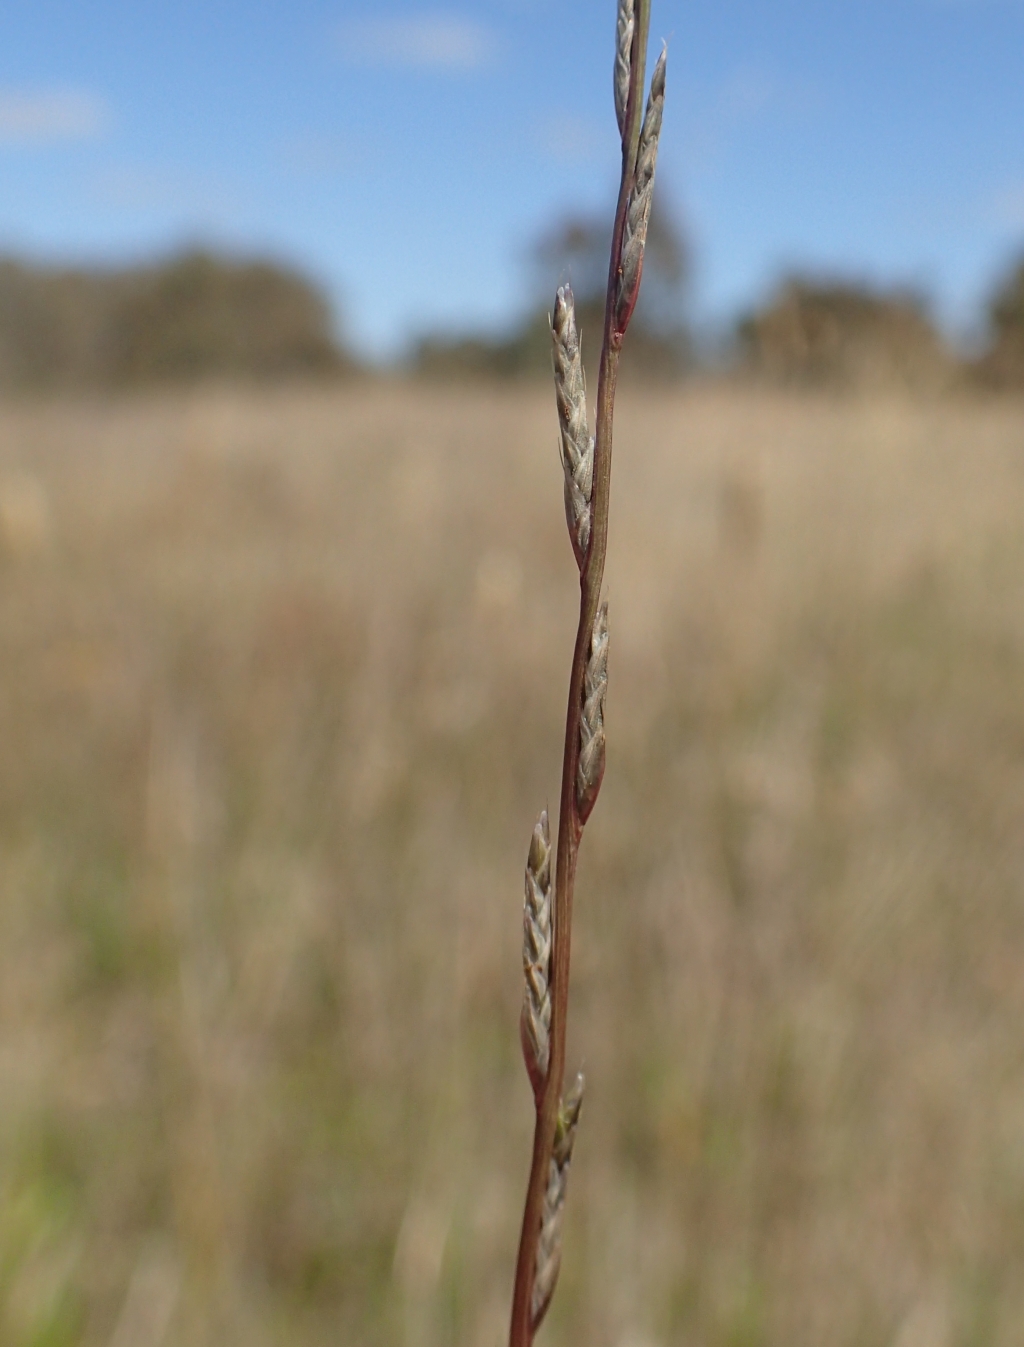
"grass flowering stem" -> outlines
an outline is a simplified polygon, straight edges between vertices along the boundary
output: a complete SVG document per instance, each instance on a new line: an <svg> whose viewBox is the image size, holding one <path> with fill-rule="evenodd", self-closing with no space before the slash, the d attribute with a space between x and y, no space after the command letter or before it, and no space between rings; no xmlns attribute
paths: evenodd
<svg viewBox="0 0 1024 1347"><path fill-rule="evenodd" d="M624 329L620 330L616 318L623 237L640 136L651 0L636 0L628 93L622 136L622 170L613 231L597 396L591 535L580 573L580 612L570 676L562 767L555 884L551 986L552 1007L548 1071L537 1109L532 1157L515 1274L509 1347L530 1347L536 1328L532 1313L533 1287L545 1196L558 1123L565 1064L573 897L579 845L583 829L577 801L577 776L584 683L599 603L607 548L614 401Z"/></svg>

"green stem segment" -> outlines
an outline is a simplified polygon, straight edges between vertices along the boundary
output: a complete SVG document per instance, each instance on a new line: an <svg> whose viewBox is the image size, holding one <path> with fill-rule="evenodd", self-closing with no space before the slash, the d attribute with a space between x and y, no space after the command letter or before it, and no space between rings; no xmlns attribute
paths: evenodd
<svg viewBox="0 0 1024 1347"><path fill-rule="evenodd" d="M532 1159L515 1275L509 1347L531 1347L534 1333L531 1308L538 1239L564 1075L571 946L572 903L579 845L583 829L577 806L576 781L584 682L591 638L600 598L607 547L614 400L623 335L616 325L616 297L627 205L634 176L643 112L643 96L651 0L636 0L629 90L622 150L622 171L613 231L597 397L591 537L581 576L580 613L570 677L562 770L556 868L551 986L552 1007L550 1063L536 1118Z"/></svg>

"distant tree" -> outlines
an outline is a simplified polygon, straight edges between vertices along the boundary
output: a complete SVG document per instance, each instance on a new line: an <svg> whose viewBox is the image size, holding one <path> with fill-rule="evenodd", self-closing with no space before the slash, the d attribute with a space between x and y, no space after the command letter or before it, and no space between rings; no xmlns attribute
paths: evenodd
<svg viewBox="0 0 1024 1347"><path fill-rule="evenodd" d="M623 354L623 372L650 377L664 377L680 374L689 362L690 343L684 316L689 269L689 251L681 226L672 214L664 195L656 195L648 230L640 299L630 327L630 341ZM572 215L541 236L533 250L533 267L545 297L558 284L566 281L573 287L577 319L584 343L589 338L599 350L603 320L611 237L607 214L597 217Z"/></svg>
<svg viewBox="0 0 1024 1347"><path fill-rule="evenodd" d="M470 336L453 338L435 335L424 337L415 347L412 363L417 372L426 376L449 379L472 378L514 378L549 374L551 366L551 336L546 314L538 310L529 321L507 336Z"/></svg>
<svg viewBox="0 0 1024 1347"><path fill-rule="evenodd" d="M108 285L97 275L67 270L30 268L10 258L0 260L0 387L51 386L80 382L92 382L102 376L104 362L103 336L109 303Z"/></svg>
<svg viewBox="0 0 1024 1347"><path fill-rule="evenodd" d="M578 215L569 217L541 236L533 248L533 264L544 295L551 287L552 279L572 284L578 314L582 304L595 308L601 321L607 280L611 235L606 215L593 217ZM689 252L681 227L662 196L656 196L649 224L644 263L644 281L634 321L653 334L671 334L684 329L686 288L689 277Z"/></svg>
<svg viewBox="0 0 1024 1347"><path fill-rule="evenodd" d="M303 277L267 262L233 262L195 251L137 275L116 301L111 316L111 371L119 381L194 378L206 375L276 375L306 372L321 373L337 369L341 360L331 332L329 307L320 293Z"/></svg>
<svg viewBox="0 0 1024 1347"><path fill-rule="evenodd" d="M781 384L828 388L895 385L913 387L937 387L951 380L955 362L919 296L903 291L877 292L863 286L792 278L782 283L766 304L741 319L736 331L740 366L756 376Z"/></svg>
<svg viewBox="0 0 1024 1347"><path fill-rule="evenodd" d="M985 383L1004 388L1024 388L1024 257L1015 264L998 285L989 305L989 346L975 369Z"/></svg>
<svg viewBox="0 0 1024 1347"><path fill-rule="evenodd" d="M242 262L193 251L153 266L120 270L79 270L29 267L14 260L0 260L0 387L36 387L114 385L161 380L189 380L211 376L266 377L303 373L319 374L344 370L350 363L332 335L329 306L316 288L300 274L267 261Z"/></svg>
<svg viewBox="0 0 1024 1347"><path fill-rule="evenodd" d="M413 364L422 373L449 377L483 375L498 377L550 374L551 365L551 337L547 319L556 286L568 282L573 288L577 321L585 350L600 350L611 236L606 217L570 215L542 234L529 250L530 283L538 297L526 319L509 336L444 338L435 336L424 338L415 349ZM685 319L686 288L689 275L689 254L681 227L657 193L648 232L641 297L630 327L630 337L622 361L624 374L660 378L677 376L689 363L690 345Z"/></svg>

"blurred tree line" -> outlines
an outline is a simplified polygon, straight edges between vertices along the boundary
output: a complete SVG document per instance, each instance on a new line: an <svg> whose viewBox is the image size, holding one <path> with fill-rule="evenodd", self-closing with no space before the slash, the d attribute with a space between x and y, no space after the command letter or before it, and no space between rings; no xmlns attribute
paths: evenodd
<svg viewBox="0 0 1024 1347"><path fill-rule="evenodd" d="M236 261L193 250L156 265L119 270L60 269L28 266L11 259L0 259L0 388L120 386L163 380L186 380L207 376L266 376L339 373L352 363L333 336L329 304L315 286L300 274L266 261Z"/></svg>
<svg viewBox="0 0 1024 1347"><path fill-rule="evenodd" d="M996 291L989 307L989 327L990 339L988 348L978 363L978 376L991 386L1024 389L1024 257L1008 273Z"/></svg>
<svg viewBox="0 0 1024 1347"><path fill-rule="evenodd" d="M794 276L782 282L767 303L744 316L737 325L734 346L735 368L771 383L831 389L891 386L921 389L958 387L1003 390L1024 389L1024 258L999 281L986 308L986 323L981 354L966 358L952 348L934 322L925 296L902 290L877 290L867 286L817 281Z"/></svg>
<svg viewBox="0 0 1024 1347"><path fill-rule="evenodd" d="M264 260L240 261L196 250L158 264L115 270L34 267L0 256L0 389L126 386L212 377L334 376L357 367L334 333L329 302L313 282L294 270ZM702 363L735 375L777 385L830 389L901 387L923 390L956 387L1024 390L1024 257L1004 275L989 301L983 351L970 359L954 351L933 320L925 297L910 291L791 275L736 323L724 353L702 358L686 316L690 257L686 236L663 199L652 213L641 296L623 352L623 375L662 380L679 379ZM415 345L408 366L428 379L547 377L550 373L549 309L556 284L572 284L587 366L595 372L602 331L610 226L608 221L581 215L568 217L541 235L530 250L531 288L537 297L518 326L505 335L425 336Z"/></svg>
<svg viewBox="0 0 1024 1347"><path fill-rule="evenodd" d="M931 318L925 298L908 291L877 291L865 286L792 277L783 281L765 304L742 317L735 328L734 360L738 369L768 383L834 389L895 386L918 389L949 387L962 374L958 361Z"/></svg>
<svg viewBox="0 0 1024 1347"><path fill-rule="evenodd" d="M596 373L596 359L601 347L611 234L611 219L573 214L540 236L530 251L531 287L538 297L519 326L506 336L426 337L417 344L413 354L413 368L426 376L457 377L468 375L511 376L550 375L551 365L549 314L556 286L567 282L573 289L578 327L586 360ZM641 291L622 356L622 372L669 380L687 373L693 362L693 350L684 312L690 259L685 237L668 209L656 195L649 226Z"/></svg>
<svg viewBox="0 0 1024 1347"><path fill-rule="evenodd" d="M680 378L702 364L769 384L833 390L894 387L927 390L957 387L1024 388L1024 258L1002 279L988 305L984 346L981 355L969 358L954 350L936 324L925 296L906 289L879 289L866 284L796 275L784 278L765 300L738 318L724 349L713 357L703 354L686 318L690 255L685 233L662 197L655 197L647 246L641 295L623 351L622 373L657 380ZM520 324L507 335L427 336L414 346L411 367L425 377L518 377L550 374L550 335L548 315L555 286L567 280L573 287L585 356L595 356L600 347L611 230L606 218L570 216L537 239L529 256L538 298Z"/></svg>

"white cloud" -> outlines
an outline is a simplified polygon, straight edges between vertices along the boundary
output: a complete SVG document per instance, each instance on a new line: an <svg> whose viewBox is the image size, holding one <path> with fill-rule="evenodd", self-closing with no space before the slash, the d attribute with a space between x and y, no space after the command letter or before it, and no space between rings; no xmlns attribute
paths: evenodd
<svg viewBox="0 0 1024 1347"><path fill-rule="evenodd" d="M77 141L95 138L106 131L110 123L109 109L104 101L96 95L81 90L61 89L34 91L0 89L0 146L38 146L64 141Z"/></svg>
<svg viewBox="0 0 1024 1347"><path fill-rule="evenodd" d="M340 32L342 54L345 59L357 64L456 71L475 70L489 61L495 47L495 36L491 30L477 21L451 14L436 13L404 18L366 20L344 25Z"/></svg>

